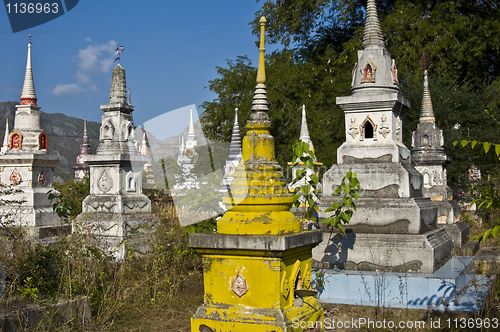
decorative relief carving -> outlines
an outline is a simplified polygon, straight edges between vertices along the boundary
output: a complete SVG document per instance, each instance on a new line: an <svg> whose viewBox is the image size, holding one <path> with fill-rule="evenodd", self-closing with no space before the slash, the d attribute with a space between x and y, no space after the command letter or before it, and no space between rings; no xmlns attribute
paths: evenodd
<svg viewBox="0 0 500 332"><path fill-rule="evenodd" d="M236 276L234 278L232 284L232 289L234 293L240 297L242 297L248 291L249 287L247 282L240 272L238 272Z"/></svg>
<svg viewBox="0 0 500 332"><path fill-rule="evenodd" d="M130 205L127 203L124 204L124 207L131 211L136 210L142 210L148 207L148 202L143 202L141 203L137 203ZM127 212L126 210L125 212Z"/></svg>
<svg viewBox="0 0 500 332"><path fill-rule="evenodd" d="M392 59L391 70L393 81L394 84L399 85L398 74L398 72L395 61L396 60Z"/></svg>
<svg viewBox="0 0 500 332"><path fill-rule="evenodd" d="M45 149L46 151L48 148L48 137L44 131L43 129L42 129L38 136L38 149L41 150Z"/></svg>
<svg viewBox="0 0 500 332"><path fill-rule="evenodd" d="M391 132L389 128L389 126L387 122L387 118L384 113L381 118L382 124L381 122L380 128L378 132L385 138Z"/></svg>
<svg viewBox="0 0 500 332"><path fill-rule="evenodd" d="M14 169L11 174L9 178L10 181L12 185L16 186L20 184L22 182L22 178L21 175L17 169L18 168L14 168Z"/></svg>
<svg viewBox="0 0 500 332"><path fill-rule="evenodd" d="M283 275L282 282L281 290L282 294L286 300L288 298L290 291L290 283L288 277L287 279L287 275L286 270Z"/></svg>
<svg viewBox="0 0 500 332"><path fill-rule="evenodd" d="M349 128L348 132L349 134L353 139L357 136L358 132L358 127L356 123L356 118L354 117L353 116L350 120Z"/></svg>
<svg viewBox="0 0 500 332"><path fill-rule="evenodd" d="M367 61L361 71L362 75L361 79L361 83L374 83L375 81L375 77L376 67L373 63L369 57L368 61Z"/></svg>
<svg viewBox="0 0 500 332"><path fill-rule="evenodd" d="M356 62L352 71L352 78L351 87L354 86L355 82L355 77L357 65L357 62Z"/></svg>
<svg viewBox="0 0 500 332"><path fill-rule="evenodd" d="M305 289L310 289L311 283L311 268L309 265L309 263L307 263L304 271L304 275L302 279L302 288Z"/></svg>
<svg viewBox="0 0 500 332"><path fill-rule="evenodd" d="M398 140L401 140L400 134L401 132L401 121L399 115L396 120L396 135Z"/></svg>
<svg viewBox="0 0 500 332"><path fill-rule="evenodd" d="M432 176L433 184L436 185L441 185L443 182L441 174L436 170L434 170Z"/></svg>
<svg viewBox="0 0 500 332"><path fill-rule="evenodd" d="M38 176L38 183L42 186L44 186L47 182L47 177L44 169L42 167L42 169Z"/></svg>
<svg viewBox="0 0 500 332"><path fill-rule="evenodd" d="M104 193L106 193L112 189L113 183L111 177L108 175L106 170L104 169L98 181L97 186L100 191Z"/></svg>

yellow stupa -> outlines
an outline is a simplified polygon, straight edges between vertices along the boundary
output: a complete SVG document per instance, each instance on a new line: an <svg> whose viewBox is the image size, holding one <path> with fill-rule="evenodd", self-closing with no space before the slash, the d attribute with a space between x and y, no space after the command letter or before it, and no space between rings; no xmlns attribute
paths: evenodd
<svg viewBox="0 0 500 332"><path fill-rule="evenodd" d="M250 119L247 124L248 131L243 140L243 162L239 164L227 198L223 201L230 209L217 223L218 232L191 234L190 245L203 255L204 283L205 291L204 302L191 320L191 330L196 332L225 331L250 331L254 332L277 331L287 331L322 330L324 316L323 310L311 288L312 248L322 241L322 231L301 232L300 223L290 211L293 201L292 195L288 192L281 168L275 159L274 140L268 131L271 125L269 116L265 82L264 51L264 36L266 20L263 16L260 21L261 27L260 55L255 94Z"/></svg>

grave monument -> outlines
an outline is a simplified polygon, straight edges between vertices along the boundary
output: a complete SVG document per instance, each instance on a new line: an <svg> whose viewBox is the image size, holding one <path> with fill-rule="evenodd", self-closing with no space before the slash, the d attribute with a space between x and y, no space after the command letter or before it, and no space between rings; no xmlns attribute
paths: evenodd
<svg viewBox="0 0 500 332"><path fill-rule="evenodd" d="M367 5L365 26L362 47L358 52L358 60L353 71L351 96L337 98L337 104L344 110L346 140L337 151L337 165L333 165L324 175L322 209L329 207L334 199L331 195L341 183L346 171L356 172L361 185L360 197L356 204L357 208L349 224L347 237L338 243L339 249L331 244L325 261L330 267L352 270L374 270L433 273L451 257L452 241L443 228L438 228L437 207L429 198L423 198L423 176L412 166L410 150L402 143L403 114L410 108L410 103L400 93L396 64L385 46L374 0L370 0ZM314 258L318 261L322 260L326 242L315 249ZM322 212L319 217L325 217L330 214Z"/></svg>
<svg viewBox="0 0 500 332"><path fill-rule="evenodd" d="M443 132L436 125L429 87L427 69L424 75L424 86L422 104L419 123L417 129L413 132L412 139L412 151L411 155L412 163L415 167L423 176L423 197L429 197L438 207L438 226L444 228L453 241L454 248L461 248L468 240L470 230L467 224L461 218L461 212L460 207L457 202L453 200L453 193L451 189L447 184L446 165L449 163L450 159L445 153L443 148L444 142Z"/></svg>
<svg viewBox="0 0 500 332"><path fill-rule="evenodd" d="M90 166L90 193L82 203L82 212L77 218L77 222L91 224L95 229L95 233L103 241L102 246L120 260L126 256L126 244L139 251L147 250L146 244L142 236L153 219L151 212L151 202L142 192L142 177L143 165L148 161L148 157L140 154L135 147L136 140L132 114L134 107L127 102L125 69L119 64L112 70L112 75L109 104L100 106L104 113L100 130L100 142L94 155L84 155L83 161Z"/></svg>
<svg viewBox="0 0 500 332"><path fill-rule="evenodd" d="M226 159L223 174L222 188L221 191L223 192L227 192L230 185L234 178L234 174L238 166L242 159L242 144L240 130L238 122L238 110L236 107L234 122L232 132L228 158Z"/></svg>
<svg viewBox="0 0 500 332"><path fill-rule="evenodd" d="M31 56L31 35L28 47L27 64L20 105L16 105L14 129L8 135L7 141L4 140L4 145L0 159L0 184L11 185L22 192L4 198L8 200L25 201L22 205L8 205L0 206L0 215L12 214L9 219L13 220L15 226L22 226L30 238L41 239L69 230L69 226L64 223L53 210L52 205L48 198L48 192L53 189L54 168L59 160L57 156L50 153L47 134L41 127L40 121L41 113L36 96L33 78ZM6 130L8 134L8 124Z"/></svg>
<svg viewBox="0 0 500 332"><path fill-rule="evenodd" d="M191 331L214 331L303 331L310 327L312 331L319 331L323 318L323 310L311 288L311 268L312 260L311 249L322 240L322 231L300 232L300 222L290 211L293 199L286 186L281 169L274 156L274 140L269 131L271 125L268 110L264 61L264 28L266 21L263 16L260 21L261 27L260 54L257 81L250 118L247 124L247 133L243 140L243 158L236 171L229 195L222 199L229 211L217 222L217 232L190 234L190 245L203 255L204 282L205 290L204 302L191 319ZM302 327L292 326L299 321Z"/></svg>
<svg viewBox="0 0 500 332"><path fill-rule="evenodd" d="M71 167L75 170L75 179L82 181L84 177L89 175L89 165L83 161L83 156L92 154L87 131L87 123L84 117L84 128L82 144L80 146L79 154L77 157L77 164Z"/></svg>

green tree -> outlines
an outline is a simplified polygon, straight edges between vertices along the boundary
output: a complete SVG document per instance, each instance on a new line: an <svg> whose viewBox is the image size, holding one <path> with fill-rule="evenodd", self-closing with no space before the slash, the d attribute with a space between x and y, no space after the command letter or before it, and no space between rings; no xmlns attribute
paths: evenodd
<svg viewBox="0 0 500 332"><path fill-rule="evenodd" d="M58 197L59 201L58 207L67 210L69 214L68 217L72 218L76 218L82 211L82 203L85 198L90 194L90 180L88 176L85 176L82 181L77 180L73 178L66 181L61 184L55 183L54 188L60 192Z"/></svg>
<svg viewBox="0 0 500 332"><path fill-rule="evenodd" d="M489 159L471 159L462 155L452 148L451 143L460 137L467 137L494 142L496 129L482 111L486 107L494 114L500 113L500 76L500 9L497 1L470 0L377 0L377 6L382 29L387 42L387 46L397 63L402 94L409 99L413 106L404 119L403 136L406 145L410 148L412 132L416 127L422 95L423 70L428 68L431 79L431 89L438 126L444 131L446 153L455 161L449 166L450 186L463 176L472 163L479 163L482 170L493 173L495 166ZM350 95L351 71L357 60L357 53L362 43L365 0L280 0L276 1L262 1L262 9L257 12L255 20L249 24L258 36L258 19L265 14L268 23L267 34L269 43L281 43L282 49L266 56L266 65L268 96L277 160L283 167L292 157L290 147L299 135L300 121L300 105L305 104L308 110L309 129L316 148L316 155L327 167L336 162L336 149L344 140L344 114L335 102L336 97ZM250 113L256 70L246 56L240 56L234 61L229 59L227 68L217 67L219 77L209 82L209 88L219 96L213 101L203 103L202 123L210 140L229 141L235 106L240 109L240 126L246 122Z"/></svg>

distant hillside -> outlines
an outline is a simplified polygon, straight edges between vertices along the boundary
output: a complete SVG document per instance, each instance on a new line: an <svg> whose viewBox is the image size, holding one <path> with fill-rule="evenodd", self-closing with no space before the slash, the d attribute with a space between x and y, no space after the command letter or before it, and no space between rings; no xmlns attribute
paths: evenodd
<svg viewBox="0 0 500 332"><path fill-rule="evenodd" d="M75 165L79 150L83 137L83 119L72 117L59 113L44 113L42 110L41 125L49 137L49 149L59 155L60 160L54 173L64 181L74 176L74 172L71 166ZM151 133L147 132L148 145L150 149L150 154L153 159L153 163L157 165L158 159L169 157L176 161L179 150L179 136L187 137L188 127L187 125L182 135L170 137L162 141L158 141ZM0 102L0 146L2 145L5 131L5 120L9 118L9 130L12 131L14 125L14 121L16 106L20 102ZM87 121L87 128L90 142L92 149L92 153L95 153L99 140L99 135L100 123ZM199 121L194 124L195 133L201 153L201 146L213 144L204 138L202 129ZM140 130L137 130L136 134L140 144L142 137ZM225 160L227 154L227 150L223 157L217 159Z"/></svg>
<svg viewBox="0 0 500 332"><path fill-rule="evenodd" d="M65 180L75 175L71 166L75 165L79 150L83 137L83 119L72 117L59 113L44 113L42 110L41 125L49 137L49 149L58 154L60 159L55 171L55 175ZM14 125L15 107L20 102L2 102L0 105L0 145L2 145L5 131L5 120L9 118L9 130L11 131ZM87 121L87 127L89 138L93 153L95 152L99 138L100 123Z"/></svg>

